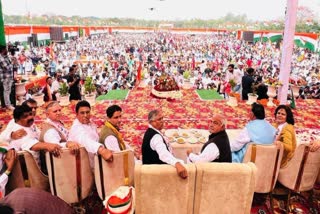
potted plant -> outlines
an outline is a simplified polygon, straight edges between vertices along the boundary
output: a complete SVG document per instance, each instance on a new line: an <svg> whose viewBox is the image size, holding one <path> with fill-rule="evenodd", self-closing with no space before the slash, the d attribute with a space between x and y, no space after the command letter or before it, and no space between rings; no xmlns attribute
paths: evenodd
<svg viewBox="0 0 320 214"><path fill-rule="evenodd" d="M37 101L38 106L42 106L44 103L44 98L43 89L39 84L35 83L34 82L34 86L30 89L30 93L31 93L33 99Z"/></svg>
<svg viewBox="0 0 320 214"><path fill-rule="evenodd" d="M26 99L24 99L26 92L25 86L26 82L27 81L21 78L23 77L19 76L17 76L14 78L15 88L15 92L18 104L20 104Z"/></svg>
<svg viewBox="0 0 320 214"><path fill-rule="evenodd" d="M69 98L68 89L69 89L67 84L68 83L65 82L61 83L59 89L58 88L59 96L59 101L61 106L65 106L69 104Z"/></svg>
<svg viewBox="0 0 320 214"><path fill-rule="evenodd" d="M85 96L84 94L85 100L89 102L91 106L95 104L95 100L96 96L94 92L95 92L96 88L93 81L93 78L89 76L87 76L85 80L84 87Z"/></svg>
<svg viewBox="0 0 320 214"><path fill-rule="evenodd" d="M256 94L257 86L254 84L253 83L251 87L252 89L252 93L248 93L248 102L247 100L246 104L250 105L256 102L257 102L258 95Z"/></svg>

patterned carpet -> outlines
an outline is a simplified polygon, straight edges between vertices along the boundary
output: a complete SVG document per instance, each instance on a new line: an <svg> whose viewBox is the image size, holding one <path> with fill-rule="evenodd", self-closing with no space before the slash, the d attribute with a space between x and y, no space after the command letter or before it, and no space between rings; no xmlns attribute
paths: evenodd
<svg viewBox="0 0 320 214"><path fill-rule="evenodd" d="M170 101L163 99L157 99L150 96L150 88L144 89L135 89L129 92L127 100L115 101L97 101L96 105L92 108L92 119L100 128L106 119L105 109L111 104L117 104L121 106L123 110L122 130L125 140L131 144L135 148L135 152L139 155L143 134L148 127L147 118L148 112L153 109L161 108L164 113L165 129L178 128L189 128L208 129L208 121L213 114L218 113L224 114L228 121L227 126L228 129L239 129L244 127L248 120L250 107L244 102L240 102L237 107L229 107L224 100L219 100L201 101L194 89L183 90L183 99ZM294 115L296 123L295 125L297 132L299 132L307 129L319 131L320 127L319 119L320 117L320 100L299 100L295 102L297 107L294 111ZM75 103L63 108L63 121L67 127L70 127L75 117L75 110L74 112ZM0 116L0 121L6 124L12 117L12 113L1 109ZM38 108L36 119L36 124L40 124L45 119L44 108ZM274 119L273 113L276 107L266 107L266 119L272 122ZM258 205L253 207L252 213L269 213ZM276 211L281 214L282 211Z"/></svg>

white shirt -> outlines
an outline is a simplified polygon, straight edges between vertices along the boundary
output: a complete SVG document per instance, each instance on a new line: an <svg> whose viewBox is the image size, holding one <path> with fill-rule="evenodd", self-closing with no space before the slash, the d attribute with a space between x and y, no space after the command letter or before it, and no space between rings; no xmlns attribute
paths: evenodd
<svg viewBox="0 0 320 214"><path fill-rule="evenodd" d="M52 83L51 89L54 93L54 91L58 91L60 87L60 83L56 80L55 79Z"/></svg>
<svg viewBox="0 0 320 214"><path fill-rule="evenodd" d="M119 145L118 141L116 137L112 135L110 135L105 138L104 145L110 150L116 152L120 152L121 150L119 146ZM132 150L133 152L133 149L126 143L125 142L126 150Z"/></svg>
<svg viewBox="0 0 320 214"><path fill-rule="evenodd" d="M35 125L33 125L30 127L25 127L20 125L16 123L14 123L12 130L12 131L16 131L22 128L27 132L27 135L19 139L15 140L11 140L9 143L11 148L13 148L17 151L22 151L22 150L30 152L33 156L35 160L38 164L40 163L39 154L40 153L36 151L32 151L31 149L35 144L39 143L39 139L40 133L38 129Z"/></svg>
<svg viewBox="0 0 320 214"><path fill-rule="evenodd" d="M57 130L55 128L51 128L47 130L43 137L44 142L56 144L58 144L64 148L66 148L66 142L59 142L61 141L61 137Z"/></svg>
<svg viewBox="0 0 320 214"><path fill-rule="evenodd" d="M69 135L68 141L72 141L77 142L83 146L84 146L88 153L91 167L94 168L94 153L95 155L98 151L98 150L102 145L97 141L99 141L99 137L96 125L95 124L91 122L88 124L84 124L80 123L78 119L75 119L70 130Z"/></svg>
<svg viewBox="0 0 320 214"><path fill-rule="evenodd" d="M8 177L7 174L3 173L4 174L0 175L0 191L2 194L3 197L5 194L5 187L8 181ZM3 153L0 153L0 170L2 169L4 164L3 159Z"/></svg>
<svg viewBox="0 0 320 214"><path fill-rule="evenodd" d="M11 134L13 130L13 127L15 123L14 119L11 119L7 125L5 129L0 135L0 141L9 142L11 138Z"/></svg>
<svg viewBox="0 0 320 214"><path fill-rule="evenodd" d="M151 128L155 130L159 134L156 134L152 137L150 141L150 145L151 149L157 152L160 160L170 165L175 166L176 163L179 162L182 164L183 164L183 160L178 159L173 156L171 152L171 147L168 146L170 151L169 152L166 146L165 146L161 132L150 125L149 124L149 128Z"/></svg>
<svg viewBox="0 0 320 214"><path fill-rule="evenodd" d="M231 150L231 152L237 151L239 150L245 145L250 142L251 142L251 141L248 130L246 129L248 128L244 128L239 134L236 139L231 140L230 144Z"/></svg>
<svg viewBox="0 0 320 214"><path fill-rule="evenodd" d="M220 156L219 150L215 143L211 143L199 154L190 153L187 160L189 164L190 163L202 163L211 162L219 157L219 154Z"/></svg>

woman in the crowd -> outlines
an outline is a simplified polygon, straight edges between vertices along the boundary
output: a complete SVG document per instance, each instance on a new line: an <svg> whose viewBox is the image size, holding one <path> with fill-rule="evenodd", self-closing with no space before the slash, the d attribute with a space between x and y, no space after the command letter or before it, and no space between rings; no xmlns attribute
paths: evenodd
<svg viewBox="0 0 320 214"><path fill-rule="evenodd" d="M289 106L283 105L279 105L276 109L274 115L275 115L275 119L276 127L278 130L275 142L273 142L277 145L283 144L284 150L283 156L282 158L281 167L285 166L289 160L293 157L295 149L297 144L295 131L294 126L294 119L293 114Z"/></svg>

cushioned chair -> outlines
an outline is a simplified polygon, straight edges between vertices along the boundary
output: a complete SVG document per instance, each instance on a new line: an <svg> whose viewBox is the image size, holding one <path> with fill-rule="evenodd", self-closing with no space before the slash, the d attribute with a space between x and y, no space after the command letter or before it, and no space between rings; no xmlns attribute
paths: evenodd
<svg viewBox="0 0 320 214"><path fill-rule="evenodd" d="M80 201L88 196L92 189L93 183L93 174L90 165L87 151L82 147L77 155L71 154L70 150L66 149L62 149L61 157L55 157L50 153L46 153L46 161L48 172L51 191L52 194L59 197L68 203L76 203Z"/></svg>
<svg viewBox="0 0 320 214"><path fill-rule="evenodd" d="M32 154L27 151L19 151L18 154L18 159L14 166L10 177L8 182L6 186L6 191L7 195L9 193L16 188L29 187L41 189L47 191L49 191L49 183L48 176L42 173Z"/></svg>
<svg viewBox="0 0 320 214"><path fill-rule="evenodd" d="M118 152L113 154L113 162L108 162L103 159L100 155L95 155L95 171L94 173L95 177L95 181L98 193L101 199L104 200L107 195L109 195L116 190L119 186L133 186L134 170L135 163L133 151L126 150L128 151L124 151Z"/></svg>
<svg viewBox="0 0 320 214"><path fill-rule="evenodd" d="M194 214L205 214L222 213L229 214L238 213L245 214L250 212L255 186L256 166L252 163L204 163L200 164L196 164L197 173L196 174L195 196L194 209Z"/></svg>
<svg viewBox="0 0 320 214"><path fill-rule="evenodd" d="M320 163L320 150L314 152L310 152L308 146L301 144L296 149L294 155L290 161L289 161L285 167L281 168L279 173L278 180L283 186L287 187L290 191L288 197L287 206L287 210L289 213L290 203L290 199L292 191L299 192L313 190L313 188L319 173Z"/></svg>
<svg viewBox="0 0 320 214"><path fill-rule="evenodd" d="M257 168L257 171L255 185L255 193L269 193L270 201L270 206L273 213L273 205L272 192L275 186L277 179L280 167L283 154L283 148L282 144L279 149L274 145L249 144L245 155L243 161L244 163L251 162L255 164Z"/></svg>
<svg viewBox="0 0 320 214"><path fill-rule="evenodd" d="M136 214L144 214L148 213L157 214L162 214L166 213L175 214L189 214L193 213L194 191L196 170L195 165L186 165L188 173L188 179L181 179L177 174L175 167L168 165L135 165L135 179L136 201Z"/></svg>

